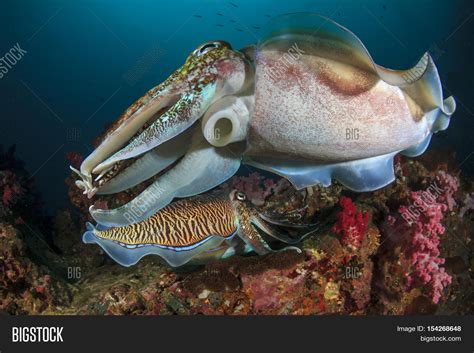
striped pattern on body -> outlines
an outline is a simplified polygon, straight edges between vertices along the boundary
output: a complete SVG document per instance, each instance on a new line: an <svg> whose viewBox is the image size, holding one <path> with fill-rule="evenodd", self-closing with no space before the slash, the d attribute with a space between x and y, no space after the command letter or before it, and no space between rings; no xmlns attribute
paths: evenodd
<svg viewBox="0 0 474 353"><path fill-rule="evenodd" d="M236 217L227 193L215 193L208 195L202 195L172 203L160 210L155 215L144 221L122 227L111 228L104 231L96 231L96 236L128 245L152 244L170 247L184 247L198 243L210 235L218 235L226 238L232 235L236 230Z"/></svg>

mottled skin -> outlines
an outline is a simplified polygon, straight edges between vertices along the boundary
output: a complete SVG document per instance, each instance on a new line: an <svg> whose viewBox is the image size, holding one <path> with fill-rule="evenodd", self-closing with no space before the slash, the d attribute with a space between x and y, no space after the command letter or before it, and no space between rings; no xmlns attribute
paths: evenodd
<svg viewBox="0 0 474 353"><path fill-rule="evenodd" d="M142 109L152 100L164 96L169 93L174 93L178 94L191 89L193 93L199 94L202 90L206 82L211 82L216 75L216 71L212 69L217 61L235 56L236 52L231 50L229 44L225 42L220 42L223 47L206 52L202 55L197 55L203 46L201 46L189 55L184 64L164 81L147 92L124 111L114 123L109 128L104 136L104 140L121 126L126 123L134 114ZM187 108L181 104L176 108L176 112L184 111Z"/></svg>
<svg viewBox="0 0 474 353"><path fill-rule="evenodd" d="M202 115L210 104L228 91L232 92L233 87L229 87L228 82L234 80L236 76L241 75L245 72L246 59L242 53L232 50L228 43L220 41L214 41L202 45L190 54L184 64L163 82L150 90L130 106L110 127L104 135L101 143L89 157L82 163L80 171L73 169L82 179L76 183L90 198L108 181L124 168L120 164L121 160L135 157L172 138L187 128ZM98 180L94 180L92 174L99 175Z"/></svg>
<svg viewBox="0 0 474 353"><path fill-rule="evenodd" d="M99 166L95 168L93 172L98 172L103 165L110 165L124 159L134 157L156 145L165 141L179 134L197 120L208 107L212 101L219 98L219 93L226 81L233 72L239 70L236 66L242 65L243 55L236 51L231 50L230 45L221 41L215 42L219 47L206 48L205 44L189 55L184 65L168 78L156 91L152 90L132 106L138 111L149 102L163 95L175 95L181 97L174 105L154 121L142 132L128 143L126 147L118 151ZM176 87L170 92L165 92L169 87Z"/></svg>
<svg viewBox="0 0 474 353"><path fill-rule="evenodd" d="M240 238L254 250L257 254L262 255L268 253L273 251L252 224L252 219L258 217L252 208L249 207L249 202L244 200L239 200L236 198L233 202L233 206L237 213L240 225L238 232Z"/></svg>
<svg viewBox="0 0 474 353"><path fill-rule="evenodd" d="M429 129L424 127L425 121L420 121L420 107L408 98L399 87L386 84L374 73L310 53L310 55L302 54L298 61L292 62L278 73L282 76L277 79L270 75L279 63L281 53L277 51L268 50L260 52L257 60L257 69L256 108L250 124L247 155L285 158L293 160L301 160L320 161L324 163L356 160L386 154L395 150L400 151L419 143L426 137ZM357 131L357 138L352 139L347 137L347 131ZM306 53L310 50L300 44Z"/></svg>

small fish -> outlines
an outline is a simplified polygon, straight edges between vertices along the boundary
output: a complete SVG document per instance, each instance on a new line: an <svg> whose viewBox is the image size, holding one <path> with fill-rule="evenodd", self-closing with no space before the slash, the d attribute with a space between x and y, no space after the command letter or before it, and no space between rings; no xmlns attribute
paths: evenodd
<svg viewBox="0 0 474 353"><path fill-rule="evenodd" d="M217 27L224 27L224 25L220 24L216 24Z"/></svg>
<svg viewBox="0 0 474 353"><path fill-rule="evenodd" d="M236 3L230 2L229 3L230 5L236 8L238 8L238 5L234 4Z"/></svg>
<svg viewBox="0 0 474 353"><path fill-rule="evenodd" d="M271 18L271 15L265 14L264 16L268 18Z"/></svg>
<svg viewBox="0 0 474 353"><path fill-rule="evenodd" d="M243 30L238 28L236 30L239 32L243 32Z"/></svg>
<svg viewBox="0 0 474 353"><path fill-rule="evenodd" d="M258 26L252 26L252 28L258 30L262 28Z"/></svg>
<svg viewBox="0 0 474 353"><path fill-rule="evenodd" d="M236 21L232 19L228 21L232 22L230 23L236 23Z"/></svg>
<svg viewBox="0 0 474 353"><path fill-rule="evenodd" d="M201 17L203 16L196 14L194 15L192 16L194 17L199 18L203 18Z"/></svg>
<svg viewBox="0 0 474 353"><path fill-rule="evenodd" d="M216 15L220 16L224 16L223 15L222 13L216 13Z"/></svg>

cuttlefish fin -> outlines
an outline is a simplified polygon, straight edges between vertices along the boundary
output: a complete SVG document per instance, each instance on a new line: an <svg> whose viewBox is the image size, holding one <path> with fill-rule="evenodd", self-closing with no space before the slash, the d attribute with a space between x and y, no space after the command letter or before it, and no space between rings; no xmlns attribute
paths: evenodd
<svg viewBox="0 0 474 353"><path fill-rule="evenodd" d="M425 114L431 125L431 130L428 134L426 138L418 144L400 152L404 155L410 157L415 157L420 155L425 152L428 147L432 137L433 133L446 129L449 125L450 121L450 117L454 112L456 108L456 104L453 97L449 97L444 100L443 104L443 108L436 108Z"/></svg>
<svg viewBox="0 0 474 353"><path fill-rule="evenodd" d="M420 155L424 153L428 147L432 137L432 133L430 133L421 143L415 146L409 148L401 152L401 154L406 156L409 157L415 157Z"/></svg>
<svg viewBox="0 0 474 353"><path fill-rule="evenodd" d="M453 97L444 100L441 82L437 69L429 53L425 53L414 67L404 70L396 70L388 69L375 63L367 49L361 41L353 32L330 19L316 14L306 13L298 13L280 16L271 21L258 44L258 48L267 47L285 53L295 44L301 46L300 50L307 55L312 55L329 59L335 60L374 74L390 85L399 87L411 99L410 108L415 114L419 109L423 114L438 108L447 119L454 111L455 106ZM436 125L444 125L439 123L432 122Z"/></svg>
<svg viewBox="0 0 474 353"><path fill-rule="evenodd" d="M236 145L220 149L216 149L205 140L200 130L196 130L188 152L174 167L165 173L134 199L121 207L107 210L92 207L88 210L96 222L110 227L122 226L141 221L146 219L168 204L176 197L189 197L205 192L219 185L234 175L240 167L241 161L240 157L242 146Z"/></svg>
<svg viewBox="0 0 474 353"><path fill-rule="evenodd" d="M84 243L94 243L98 245L115 261L121 265L127 267L134 265L143 257L149 255L158 255L168 263L171 267L178 267L187 263L204 252L211 251L219 247L226 239L219 235L210 235L199 242L190 246L184 247L166 247L155 244L145 244L136 246L132 248L128 248L117 243L117 242L99 237L95 233L99 230L88 222L87 229L82 238Z"/></svg>
<svg viewBox="0 0 474 353"><path fill-rule="evenodd" d="M450 116L456 111L456 104L454 98L451 96L445 99L443 97L443 91L438 71L430 55L426 52L418 63L412 68L408 70L389 70L375 64L377 72L381 78L390 84L399 86L404 93L409 107L414 117L418 117L423 116L429 123L431 134L445 129L449 126ZM421 144L426 141L422 141Z"/></svg>
<svg viewBox="0 0 474 353"><path fill-rule="evenodd" d="M290 161L260 157L246 160L245 163L277 174L289 180L297 190L318 184L322 185L326 187L331 185L331 180L335 179L345 186L357 192L362 192L375 190L383 187L394 181L393 157L398 152L394 152L389 154L359 160L328 164L316 164L311 162L301 161Z"/></svg>

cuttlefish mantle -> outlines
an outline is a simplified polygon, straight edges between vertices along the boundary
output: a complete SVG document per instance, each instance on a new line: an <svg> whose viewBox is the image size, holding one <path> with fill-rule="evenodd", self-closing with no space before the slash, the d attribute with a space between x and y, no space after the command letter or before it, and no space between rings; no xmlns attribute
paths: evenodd
<svg viewBox="0 0 474 353"><path fill-rule="evenodd" d="M427 52L412 69L392 70L376 64L361 41L349 30L329 19L315 14L300 13L281 16L270 22L257 44L236 51L225 41L206 42L192 52L182 67L128 108L108 132L100 145L83 163L77 173L80 177L76 184L88 195L112 193L128 188L176 163L158 179L155 188L146 191L129 204L114 210L91 209L91 215L97 222L109 226L121 226L145 220L177 197L187 197L199 194L221 184L237 172L242 162L286 177L298 189L317 184L329 186L334 179L356 192L373 191L394 181L393 158L398 152L413 157L425 152L434 133L447 128L456 107L453 97L444 98L438 71L431 56ZM134 201L144 208L140 217L127 217Z"/></svg>

